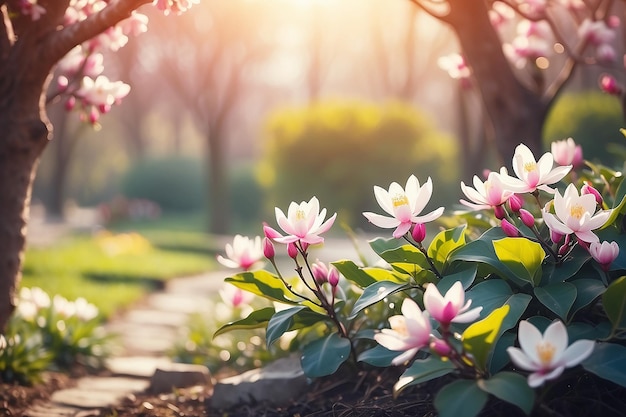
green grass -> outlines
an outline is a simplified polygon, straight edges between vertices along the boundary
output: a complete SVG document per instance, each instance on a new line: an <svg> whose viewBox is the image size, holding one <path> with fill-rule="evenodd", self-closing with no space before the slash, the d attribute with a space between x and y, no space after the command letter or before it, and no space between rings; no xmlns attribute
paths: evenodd
<svg viewBox="0 0 626 417"><path fill-rule="evenodd" d="M140 225L136 228L145 239L138 237L138 233L128 233L124 230L131 230L130 224L116 230L113 238L97 238L93 236L78 235L65 238L52 247L27 249L21 286L39 286L51 295L59 294L69 299L84 297L97 306L106 318L116 311L142 298L146 293L159 287L168 279L198 273L212 269L215 265L209 236L198 231L170 230L167 223L153 222L149 225ZM109 252L103 243L108 244Z"/></svg>

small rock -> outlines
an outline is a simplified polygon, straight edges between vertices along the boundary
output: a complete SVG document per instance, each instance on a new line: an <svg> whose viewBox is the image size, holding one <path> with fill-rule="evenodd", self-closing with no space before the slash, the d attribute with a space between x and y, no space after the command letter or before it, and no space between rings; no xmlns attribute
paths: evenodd
<svg viewBox="0 0 626 417"><path fill-rule="evenodd" d="M242 403L268 403L274 405L284 404L297 397L305 391L308 385L307 379L301 367L299 358L294 357L280 359L263 368L252 370L239 375L222 379L216 383L211 401L211 407L220 410L227 409Z"/></svg>
<svg viewBox="0 0 626 417"><path fill-rule="evenodd" d="M206 385L211 383L211 378L210 373L207 367L202 365L197 365L177 363L172 363L165 366L158 367L151 379L149 390L155 393L172 391L175 388L182 388L197 385Z"/></svg>
<svg viewBox="0 0 626 417"><path fill-rule="evenodd" d="M139 378L150 378L158 368L168 366L171 362L171 360L165 357L132 356L127 357L114 357L107 360L106 365L107 369L111 371L115 375L122 375Z"/></svg>

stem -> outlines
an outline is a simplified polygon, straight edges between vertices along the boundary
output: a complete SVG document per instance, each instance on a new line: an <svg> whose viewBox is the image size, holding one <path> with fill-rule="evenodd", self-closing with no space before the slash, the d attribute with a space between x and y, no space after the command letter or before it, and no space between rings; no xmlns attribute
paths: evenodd
<svg viewBox="0 0 626 417"><path fill-rule="evenodd" d="M295 296L303 299L310 302L315 305L322 307L322 306L311 299L302 294L300 294L293 290L293 287L289 284L286 281L280 272L274 260L275 259L270 259L270 262L273 266L279 278L283 283L289 292Z"/></svg>
<svg viewBox="0 0 626 417"><path fill-rule="evenodd" d="M427 251L420 242L415 242L411 241L405 234L404 239L419 250L425 257L429 265L431 270L439 279L443 279L443 277L434 264L429 256L428 257Z"/></svg>

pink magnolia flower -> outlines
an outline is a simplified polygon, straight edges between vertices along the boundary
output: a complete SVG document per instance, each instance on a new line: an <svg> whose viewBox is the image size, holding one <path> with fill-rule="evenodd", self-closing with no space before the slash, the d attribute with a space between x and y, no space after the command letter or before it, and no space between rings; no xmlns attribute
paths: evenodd
<svg viewBox="0 0 626 417"><path fill-rule="evenodd" d="M552 193L554 190L547 186L561 180L571 169L572 165L553 167L554 159L552 154L547 151L537 162L532 152L526 145L520 144L516 148L512 163L512 166L517 178L506 175L501 176L504 186L517 193L531 193L539 189Z"/></svg>
<svg viewBox="0 0 626 417"><path fill-rule="evenodd" d="M260 266L263 264L264 253L260 237L258 236L254 238L254 240L244 236L236 235L233 240L232 244L228 243L225 246L226 257L219 255L217 257L218 262L229 268L238 268L247 271Z"/></svg>
<svg viewBox="0 0 626 417"><path fill-rule="evenodd" d="M438 66L443 70L447 72L452 79L459 80L464 88L471 87L471 71L463 56L457 53L453 53L446 56L443 56L438 59Z"/></svg>
<svg viewBox="0 0 626 417"><path fill-rule="evenodd" d="M608 271L611 263L618 257L620 249L618 243L614 241L612 242L604 241L602 242L592 242L589 247L589 252L594 260L595 260L601 265L603 270Z"/></svg>
<svg viewBox="0 0 626 417"><path fill-rule="evenodd" d="M249 304L254 298L254 294L250 293L232 285L227 284L222 287L219 291L220 296L226 304L235 308L239 308Z"/></svg>
<svg viewBox="0 0 626 417"><path fill-rule="evenodd" d="M403 364L414 357L418 350L428 345L430 339L431 327L427 312L422 312L419 307L413 300L406 298L403 302L401 308L402 314L389 317L389 322L392 329L383 329L373 337L379 344L392 351L404 351L392 360L392 364L397 365Z"/></svg>
<svg viewBox="0 0 626 417"><path fill-rule="evenodd" d="M542 216L545 223L549 229L563 235L574 234L582 241L589 243L598 241L599 239L592 231L599 228L604 225L610 216L611 210L601 210L596 212L597 203L594 194L586 194L580 195L574 184L570 184L562 195L556 190L553 202L555 214L552 214L549 210L550 203L547 204L542 211Z"/></svg>
<svg viewBox="0 0 626 417"><path fill-rule="evenodd" d="M477 210L494 208L505 203L514 193L505 187L500 176L501 175L493 171L489 173L487 180L483 182L475 174L473 181L474 188L467 186L461 181L461 189L466 196L470 201L462 199L459 201L464 205L473 209Z"/></svg>
<svg viewBox="0 0 626 417"><path fill-rule="evenodd" d="M622 87L618 83L616 79L612 75L605 74L601 76L599 81L600 87L602 91L608 94L618 96L622 94Z"/></svg>
<svg viewBox="0 0 626 417"><path fill-rule="evenodd" d="M36 21L40 19L42 15L46 13L46 9L37 3L37 0L19 0L18 3L21 13L26 16L31 16L32 21Z"/></svg>
<svg viewBox="0 0 626 417"><path fill-rule="evenodd" d="M512 347L507 348L507 352L515 365L525 370L533 372L528 376L528 383L530 387L538 387L546 381L559 377L565 368L576 366L591 354L595 346L595 342L590 340L578 340L568 347L568 337L566 328L561 321L556 321L551 324L542 335L540 331L528 321L522 320L519 325L518 337L520 348Z"/></svg>
<svg viewBox="0 0 626 417"><path fill-rule="evenodd" d="M275 241L282 243L292 243L298 241L302 243L313 245L324 242L324 238L319 235L329 230L336 218L336 213L324 222L326 212L325 208L320 211L318 198L312 197L309 202L302 202L299 204L292 202L288 208L288 212L286 216L281 209L275 208L277 222L282 229L288 235L274 238Z"/></svg>
<svg viewBox="0 0 626 417"><path fill-rule="evenodd" d="M97 106L103 112L104 109L120 101L130 92L130 86L120 81L111 82L105 75L100 75L95 80L89 77L83 77L81 87L75 94L81 98L84 104Z"/></svg>
<svg viewBox="0 0 626 417"><path fill-rule="evenodd" d="M374 193L377 201L383 210L392 217L385 216L370 212L364 212L363 214L370 222L379 227L384 228L394 228L393 237L400 238L408 232L413 224L426 223L434 220L438 218L443 214L444 208L441 207L427 214L421 216L419 215L431 198L432 192L432 182L429 176L425 184L421 187L417 178L412 174L407 181L405 189L396 182L391 183L388 191L378 186L374 186Z"/></svg>
<svg viewBox="0 0 626 417"><path fill-rule="evenodd" d="M566 139L552 142L551 145L551 152L556 163L562 166L570 165L575 166L581 162L579 159L582 159L582 149L571 137Z"/></svg>
<svg viewBox="0 0 626 417"><path fill-rule="evenodd" d="M464 323L471 322L477 319L482 310L482 306L474 308L470 310L471 300L465 301L465 293L460 281L456 281L450 288L443 297L437 288L433 283L428 285L424 293L424 306L427 312L440 323L443 327L447 327L451 323Z"/></svg>
<svg viewBox="0 0 626 417"><path fill-rule="evenodd" d="M528 20L523 20L518 23L517 30L517 35L510 44L504 44L503 49L508 58L519 68L524 67L529 60L533 61L540 57L545 57L550 55L553 35L548 23L544 21L533 22Z"/></svg>

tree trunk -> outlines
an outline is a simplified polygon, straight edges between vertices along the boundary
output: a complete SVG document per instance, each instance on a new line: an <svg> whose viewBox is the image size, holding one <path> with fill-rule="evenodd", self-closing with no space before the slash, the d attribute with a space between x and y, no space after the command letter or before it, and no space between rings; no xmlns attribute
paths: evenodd
<svg viewBox="0 0 626 417"><path fill-rule="evenodd" d="M0 140L0 279L0 333L4 330L8 320L15 308L17 291L20 279L26 238L31 191L37 164L48 138L48 127L39 118L39 110L30 113L31 119L21 120L10 109L16 102L5 98L0 104Z"/></svg>
<svg viewBox="0 0 626 417"><path fill-rule="evenodd" d="M539 94L528 89L517 79L503 52L500 40L488 17L488 8L485 0L451 0L449 14L447 20L455 31L478 87L488 116L493 126L497 151L504 164L510 162L517 144L524 143L537 155L542 151L541 133L548 107Z"/></svg>

